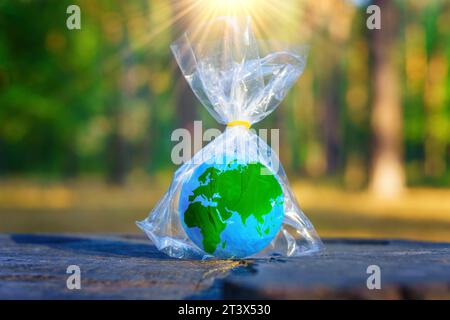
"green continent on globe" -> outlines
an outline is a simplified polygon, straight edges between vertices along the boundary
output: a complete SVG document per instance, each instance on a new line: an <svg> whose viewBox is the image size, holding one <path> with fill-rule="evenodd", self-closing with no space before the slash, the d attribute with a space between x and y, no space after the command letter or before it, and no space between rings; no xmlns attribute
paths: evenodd
<svg viewBox="0 0 450 320"><path fill-rule="evenodd" d="M193 194L189 196L189 205L184 214L184 222L188 228L198 227L203 237L203 247L206 252L212 254L221 240L221 234L227 225L225 221L231 217L234 212L238 213L244 226L248 217L252 215L260 223L264 222L264 215L270 213L274 205L282 202L282 189L274 175L267 172L267 168L258 162L255 163L239 164L231 168L231 164L226 165L230 169L222 170L210 166L199 177L200 186L193 190ZM202 201L208 201L208 205L203 205Z"/></svg>

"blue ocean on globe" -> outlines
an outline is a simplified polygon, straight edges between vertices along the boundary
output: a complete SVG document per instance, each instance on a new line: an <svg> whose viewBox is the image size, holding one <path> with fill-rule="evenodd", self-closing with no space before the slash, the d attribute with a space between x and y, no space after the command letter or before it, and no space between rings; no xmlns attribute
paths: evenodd
<svg viewBox="0 0 450 320"><path fill-rule="evenodd" d="M189 238L200 248L208 254L221 258L241 258L250 256L264 249L277 235L281 227L284 216L284 197L281 186L275 175L265 166L259 162L245 162L236 159L229 161L219 161L212 163L204 163L197 167L191 176L182 186L179 202L179 209L181 222Z"/></svg>

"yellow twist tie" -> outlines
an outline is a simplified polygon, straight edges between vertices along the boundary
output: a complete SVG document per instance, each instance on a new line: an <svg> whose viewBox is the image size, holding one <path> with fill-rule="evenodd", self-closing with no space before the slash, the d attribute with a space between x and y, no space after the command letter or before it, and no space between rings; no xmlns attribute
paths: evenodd
<svg viewBox="0 0 450 320"><path fill-rule="evenodd" d="M243 120L235 120L228 123L227 124L228 127L241 126L243 126L247 128L248 130L251 126L251 123L249 121Z"/></svg>

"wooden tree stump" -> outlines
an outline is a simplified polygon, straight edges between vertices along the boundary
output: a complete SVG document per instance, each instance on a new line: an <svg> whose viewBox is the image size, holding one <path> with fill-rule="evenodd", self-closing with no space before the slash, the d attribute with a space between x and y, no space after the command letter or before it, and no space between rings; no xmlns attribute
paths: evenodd
<svg viewBox="0 0 450 320"><path fill-rule="evenodd" d="M290 259L278 258L267 260L248 259L240 261L224 260L194 261L172 259L160 253L146 238L141 236L47 235L36 235L2 234L0 238L0 299L178 299L267 298L272 299L371 298L401 299L406 298L450 298L450 244L383 240L325 240L326 250L316 255ZM65 284L69 276L66 272L69 265L78 265L81 271L81 290L69 290ZM368 265L378 265L381 271L381 290L369 290L366 285L367 278L371 275L366 273Z"/></svg>

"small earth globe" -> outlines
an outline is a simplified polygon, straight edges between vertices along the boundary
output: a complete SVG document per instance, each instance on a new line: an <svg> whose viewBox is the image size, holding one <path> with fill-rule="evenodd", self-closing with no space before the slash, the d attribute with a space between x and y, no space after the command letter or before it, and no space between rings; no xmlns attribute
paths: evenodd
<svg viewBox="0 0 450 320"><path fill-rule="evenodd" d="M235 159L231 161L220 161L213 163L204 163L195 169L190 178L183 184L180 196L179 209L182 224L189 238L206 253L221 258L241 258L249 256L262 250L275 238L279 231L284 217L284 197L280 183L272 172L265 166L259 162L245 162Z"/></svg>

